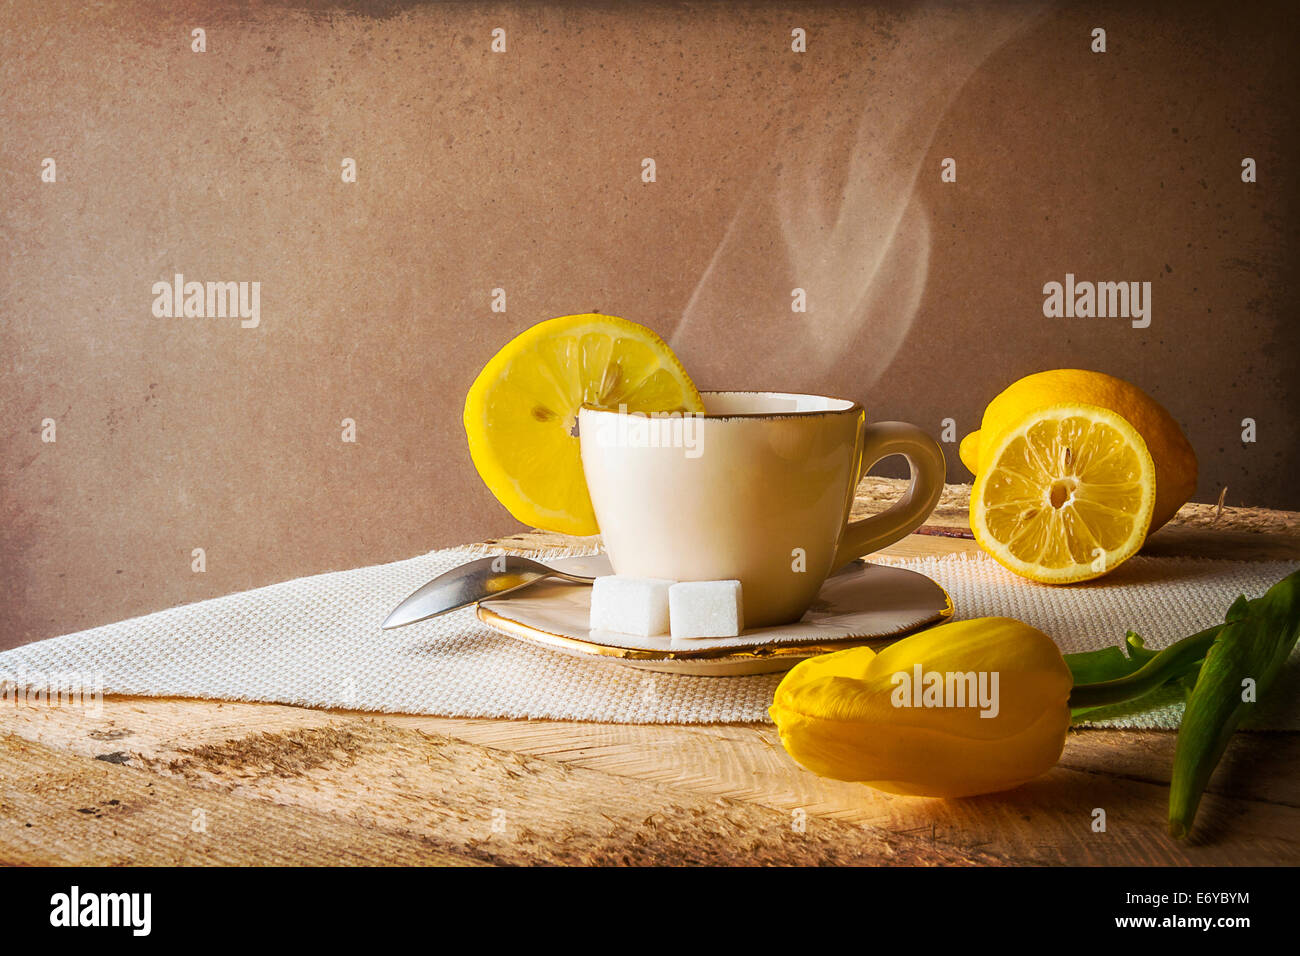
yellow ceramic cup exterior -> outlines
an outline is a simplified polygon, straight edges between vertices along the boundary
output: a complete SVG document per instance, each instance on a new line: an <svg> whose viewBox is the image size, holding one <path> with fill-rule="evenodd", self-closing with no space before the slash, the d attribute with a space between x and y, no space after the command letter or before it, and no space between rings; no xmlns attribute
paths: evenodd
<svg viewBox="0 0 1300 956"><path fill-rule="evenodd" d="M707 414L691 418L652 418L584 406L578 415L583 470L603 541L616 574L683 581L737 579L742 581L746 629L798 621L813 602L825 578L836 568L895 542L917 528L937 505L945 477L944 455L936 442L915 426L899 422L866 423L863 407L847 400L791 393L702 391ZM850 523L848 519L857 482L877 461L895 454L907 457L912 479L904 497L884 512Z"/></svg>

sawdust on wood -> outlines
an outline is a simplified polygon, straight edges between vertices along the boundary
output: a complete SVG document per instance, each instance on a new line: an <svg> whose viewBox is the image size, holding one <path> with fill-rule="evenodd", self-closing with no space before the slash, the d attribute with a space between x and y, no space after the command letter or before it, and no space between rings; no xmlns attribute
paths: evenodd
<svg viewBox="0 0 1300 956"><path fill-rule="evenodd" d="M265 732L216 744L209 744L177 751L180 756L170 762L168 769L181 774L200 766L210 773L233 773L238 775L292 777L329 765L354 763L367 744L355 729L327 726L293 730L279 733Z"/></svg>

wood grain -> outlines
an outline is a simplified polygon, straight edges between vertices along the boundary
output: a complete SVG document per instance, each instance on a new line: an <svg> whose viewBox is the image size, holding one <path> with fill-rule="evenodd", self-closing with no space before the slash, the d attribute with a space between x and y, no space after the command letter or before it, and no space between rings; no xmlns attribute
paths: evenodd
<svg viewBox="0 0 1300 956"><path fill-rule="evenodd" d="M1239 734L1204 803L1197 840L1180 844L1164 831L1174 734L1154 731L1082 731L1072 733L1057 769L1012 793L953 801L902 797L814 776L786 757L773 727L748 725L658 726L359 715L262 704L109 698L98 720L76 710L46 706L8 709L0 768L5 826L0 832L0 861L33 863L48 836L51 861L178 862L438 862L655 864L659 863L1160 864L1289 864L1300 858L1300 815L1294 777L1300 734ZM199 806L218 814L232 836L215 850L187 836L191 812ZM140 828L96 829L86 819L117 819L126 805ZM304 820L320 819L322 840L295 843ZM251 838L264 823L284 833L268 850ZM1107 811L1107 831L1092 831L1094 809Z"/></svg>
<svg viewBox="0 0 1300 956"><path fill-rule="evenodd" d="M729 796L515 748L472 742L455 733L456 722L361 717L254 704L234 705L124 699L108 701L98 738L86 731L84 714L53 708L27 708L21 726L47 742L62 741L67 752L14 733L0 740L0 796L7 825L0 834L0 862L100 862L144 864L262 862L576 864L832 864L900 862L918 866L1018 862L1014 857L833 817L800 826L797 814L761 801ZM196 808L206 809L212 840L198 839L189 829Z"/></svg>
<svg viewBox="0 0 1300 956"><path fill-rule="evenodd" d="M442 850L432 842L261 799L254 800L189 785L166 776L64 752L9 735L0 740L0 863L11 865L319 865L406 864L452 865L474 863L472 859Z"/></svg>

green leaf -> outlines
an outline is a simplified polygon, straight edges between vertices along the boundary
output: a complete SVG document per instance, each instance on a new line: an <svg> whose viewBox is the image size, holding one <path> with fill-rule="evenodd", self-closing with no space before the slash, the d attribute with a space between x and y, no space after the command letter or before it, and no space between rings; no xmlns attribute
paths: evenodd
<svg viewBox="0 0 1300 956"><path fill-rule="evenodd" d="M1252 602L1246 599L1245 595L1239 595L1230 606L1226 614L1225 619L1225 623L1232 623L1236 621L1245 619L1250 616Z"/></svg>
<svg viewBox="0 0 1300 956"><path fill-rule="evenodd" d="M1131 630L1127 632L1124 644L1087 652L1081 652L1064 655L1064 659L1074 678L1075 686L1122 678L1134 672L1158 653L1146 649L1143 638ZM1128 648L1127 657L1122 648Z"/></svg>
<svg viewBox="0 0 1300 956"><path fill-rule="evenodd" d="M1197 670L1222 625L1217 625L1180 641L1158 652L1148 650L1140 636L1131 631L1127 634L1125 644L1129 651L1127 658L1116 648L1064 656L1076 679L1069 702L1073 719L1086 715L1091 719L1118 717L1178 701L1182 697L1168 688Z"/></svg>
<svg viewBox="0 0 1300 956"><path fill-rule="evenodd" d="M1221 627L1207 653L1187 703L1176 744L1170 796L1170 832L1180 838L1190 832L1203 791L1240 721L1270 689L1300 636L1300 570L1274 585L1265 595L1251 602L1240 596L1227 611L1225 624ZM1255 681L1254 701L1243 701L1243 683L1248 679Z"/></svg>
<svg viewBox="0 0 1300 956"><path fill-rule="evenodd" d="M1094 651L1064 655L1064 659L1071 671L1076 686L1094 684L1121 679L1132 675L1157 656L1158 652L1146 648L1144 639L1130 629L1122 646L1114 646ZM1190 673L1194 676L1199 660L1188 664L1188 671L1181 675L1171 674L1168 683L1126 700L1094 706L1080 706L1072 708L1072 723L1084 718L1090 721L1117 719L1182 701L1185 692L1172 686Z"/></svg>

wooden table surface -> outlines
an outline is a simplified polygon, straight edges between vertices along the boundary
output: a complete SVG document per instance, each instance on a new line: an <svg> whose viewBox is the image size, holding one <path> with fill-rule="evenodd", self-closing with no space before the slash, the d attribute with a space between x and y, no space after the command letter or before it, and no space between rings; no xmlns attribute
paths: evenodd
<svg viewBox="0 0 1300 956"><path fill-rule="evenodd" d="M1072 730L1057 768L1014 792L953 801L903 797L817 777L789 760L772 725L656 726L379 715L248 703L108 697L98 718L68 707L0 707L0 862L11 864L731 864L1300 864L1300 733L1237 733L1203 803L1194 840L1175 842L1164 830L1175 733L1162 731ZM1150 553L1300 559L1300 515L1191 505L1149 542ZM897 556L973 549L962 533L966 491L952 485L930 526L888 550ZM498 541L522 553L555 545L556 537L534 532ZM859 510L869 510L893 485L868 481L860 491ZM1106 810L1106 832L1092 830L1095 807Z"/></svg>

